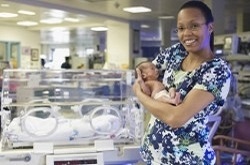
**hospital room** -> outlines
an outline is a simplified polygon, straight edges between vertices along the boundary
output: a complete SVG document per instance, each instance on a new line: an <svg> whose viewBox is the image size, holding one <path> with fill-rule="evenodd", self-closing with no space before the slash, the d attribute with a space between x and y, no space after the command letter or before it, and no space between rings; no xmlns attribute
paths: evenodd
<svg viewBox="0 0 250 165"><path fill-rule="evenodd" d="M250 165L250 24L250 1L246 0L85 0L0 0L0 108L0 165L7 165L180 165Z"/></svg>

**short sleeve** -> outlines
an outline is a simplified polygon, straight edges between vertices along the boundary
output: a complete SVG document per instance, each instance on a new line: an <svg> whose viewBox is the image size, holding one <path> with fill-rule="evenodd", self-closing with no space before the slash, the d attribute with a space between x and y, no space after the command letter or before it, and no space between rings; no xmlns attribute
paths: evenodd
<svg viewBox="0 0 250 165"><path fill-rule="evenodd" d="M218 105L223 105L224 102L229 92L231 72L226 62L220 59L213 62L213 67L209 67L200 77L194 87L194 88L198 89L202 89L212 93L215 97L215 101L216 101Z"/></svg>

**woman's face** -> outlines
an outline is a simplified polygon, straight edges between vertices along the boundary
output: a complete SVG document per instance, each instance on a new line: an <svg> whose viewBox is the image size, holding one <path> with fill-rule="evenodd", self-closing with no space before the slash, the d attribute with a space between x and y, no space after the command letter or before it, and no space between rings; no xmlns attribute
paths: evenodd
<svg viewBox="0 0 250 165"><path fill-rule="evenodd" d="M188 52L195 52L199 51L203 49L210 49L210 35L213 29L212 23L206 24L206 21L204 16L200 10L196 8L186 8L181 10L178 14L177 21L177 31L178 37L180 41Z"/></svg>

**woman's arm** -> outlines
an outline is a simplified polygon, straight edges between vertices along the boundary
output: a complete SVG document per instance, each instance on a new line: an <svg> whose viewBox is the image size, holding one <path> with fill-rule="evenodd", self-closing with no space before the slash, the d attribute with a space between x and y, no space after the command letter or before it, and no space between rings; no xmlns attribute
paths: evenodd
<svg viewBox="0 0 250 165"><path fill-rule="evenodd" d="M214 98L213 94L204 90L197 89L193 89L190 91L182 102L182 103L176 106L166 103L155 100L148 96L143 93L138 86L140 86L136 81L133 87L135 93L140 102L143 104L144 108L154 115L154 116L170 126L174 128L180 127L196 114L203 109L208 105L214 100Z"/></svg>

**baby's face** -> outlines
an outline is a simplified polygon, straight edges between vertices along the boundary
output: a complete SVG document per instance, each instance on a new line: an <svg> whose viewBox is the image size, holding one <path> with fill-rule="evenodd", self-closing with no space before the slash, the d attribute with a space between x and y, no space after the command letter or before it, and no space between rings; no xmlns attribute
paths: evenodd
<svg viewBox="0 0 250 165"><path fill-rule="evenodd" d="M156 80L158 78L159 74L159 72L155 65L153 63L149 62L150 63L146 63L144 64L146 69L143 70L143 74L144 74L146 79L149 80Z"/></svg>

